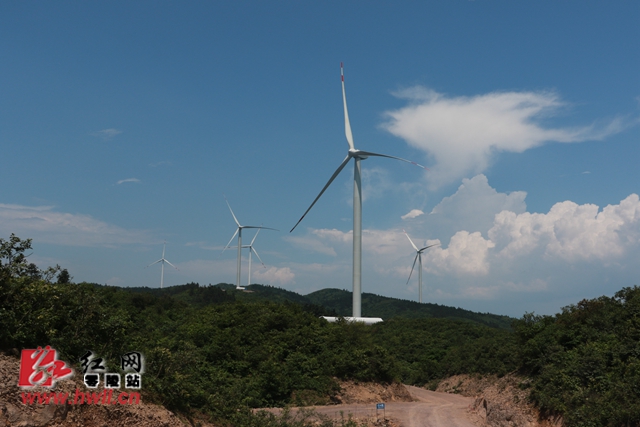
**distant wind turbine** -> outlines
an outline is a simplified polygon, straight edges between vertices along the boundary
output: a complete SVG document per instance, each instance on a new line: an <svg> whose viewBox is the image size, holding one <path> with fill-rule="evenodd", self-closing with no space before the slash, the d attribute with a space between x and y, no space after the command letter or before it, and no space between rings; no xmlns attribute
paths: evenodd
<svg viewBox="0 0 640 427"><path fill-rule="evenodd" d="M231 208L229 203L225 195L225 200L228 206L234 220L237 225L237 229L223 250L223 252L228 248L231 241L235 238L236 234L238 235L237 254L237 268L236 285L236 289L243 290L244 288L240 286L241 274L241 259L242 239L242 230L245 229L255 228L256 229L265 229L277 231L279 230L271 228L260 226L244 226L240 224L233 211ZM252 242L255 240L255 236Z"/></svg>
<svg viewBox="0 0 640 427"><path fill-rule="evenodd" d="M165 254L166 242L165 240L163 247L162 258L152 263L145 267L145 268L155 264L160 263L162 264L161 273L161 281L160 285L161 290L163 288L164 272L164 264L166 263L173 267L177 270L180 270L172 264L167 260L165 258Z"/></svg>
<svg viewBox="0 0 640 427"><path fill-rule="evenodd" d="M251 283L251 275L252 255L252 251L257 256L261 263L264 268L266 269L266 267L264 263L261 259L254 247L253 245L255 241L260 230L259 228L249 245L243 245L242 248L245 249L249 249L249 262L248 281L248 285L252 284ZM230 248L232 247L228 247L226 248Z"/></svg>
<svg viewBox="0 0 640 427"><path fill-rule="evenodd" d="M258 234L260 231L260 229L258 229L250 244L246 246L249 250L249 260L248 281L248 285L252 284L251 283L251 272L252 256L252 252L255 254L260 261L263 267L266 269L266 267L264 263L261 259L254 247L253 245L256 239Z"/></svg>
<svg viewBox="0 0 640 427"><path fill-rule="evenodd" d="M427 249L438 245L440 244L434 244L426 246L420 249L415 245L408 235L404 229L403 232L409 240L414 249L415 249L416 253L412 267L407 283L408 284L415 266L417 260L419 263L419 302L422 303L422 262L421 257L423 252Z"/></svg>
<svg viewBox="0 0 640 427"><path fill-rule="evenodd" d="M361 274L362 270L361 265L362 229L362 202L361 179L361 170L360 161L372 156L377 157L384 157L394 159L413 164L422 168L427 169L425 167L414 162L401 158L393 156L358 150L355 148L349 120L344 81L343 66L341 62L341 71L342 89L345 124L345 133L349 148L347 155L318 195L311 204L290 232L292 232L302 220L351 159L354 159L354 182L353 205L353 318L361 318Z"/></svg>

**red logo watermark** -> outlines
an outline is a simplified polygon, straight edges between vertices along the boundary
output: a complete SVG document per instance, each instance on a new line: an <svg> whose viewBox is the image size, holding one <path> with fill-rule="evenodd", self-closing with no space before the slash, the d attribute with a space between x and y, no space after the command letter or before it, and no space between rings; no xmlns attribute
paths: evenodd
<svg viewBox="0 0 640 427"><path fill-rule="evenodd" d="M37 386L48 387L53 387L56 381L67 378L73 375L73 370L67 366L66 362L57 359L57 351L49 346L46 346L43 350L40 346L36 349L22 349L21 356L18 387L33 387Z"/></svg>

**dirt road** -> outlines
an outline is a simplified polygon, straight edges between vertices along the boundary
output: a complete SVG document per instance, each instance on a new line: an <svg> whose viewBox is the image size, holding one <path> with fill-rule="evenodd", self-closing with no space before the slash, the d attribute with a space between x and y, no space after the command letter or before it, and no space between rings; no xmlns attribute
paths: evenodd
<svg viewBox="0 0 640 427"><path fill-rule="evenodd" d="M337 419L342 418L346 419L350 416L355 419L376 419L376 415L380 419L384 417L395 422L402 427L476 427L468 415L468 407L473 403L473 399L454 394L441 393L410 386L405 386L416 402L390 402L385 404L385 410L380 410L376 413L375 404L347 404L327 406L318 406L313 408L318 413Z"/></svg>

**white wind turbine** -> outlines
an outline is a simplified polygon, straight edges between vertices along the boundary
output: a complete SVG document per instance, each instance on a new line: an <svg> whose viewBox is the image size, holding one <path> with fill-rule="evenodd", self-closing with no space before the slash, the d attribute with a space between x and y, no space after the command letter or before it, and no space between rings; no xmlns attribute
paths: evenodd
<svg viewBox="0 0 640 427"><path fill-rule="evenodd" d="M252 284L251 283L251 272L252 256L252 252L255 254L260 261L263 267L266 269L266 267L264 263L261 259L254 247L253 245L256 239L258 234L261 230L259 228L249 245L242 246L249 249L249 260L248 281L248 285Z"/></svg>
<svg viewBox="0 0 640 427"><path fill-rule="evenodd" d="M152 263L145 267L145 268L155 264L160 263L162 264L161 273L161 281L160 285L161 290L163 288L164 272L164 264L166 263L173 267L177 270L180 270L168 261L168 260L165 259L165 256L166 240L163 245L163 247L162 258Z"/></svg>
<svg viewBox="0 0 640 427"><path fill-rule="evenodd" d="M354 182L353 205L353 304L352 309L354 318L361 318L361 273L362 221L361 167L359 162L371 156L376 157L384 157L398 160L413 164L426 170L426 168L414 162L408 160L393 156L358 150L355 148L348 114L344 81L343 66L341 62L341 71L342 89L345 125L345 133L349 148L347 155L318 195L296 224L291 230L291 233L302 220L351 159L354 159Z"/></svg>
<svg viewBox="0 0 640 427"><path fill-rule="evenodd" d="M414 249L415 249L416 253L412 267L407 283L408 284L415 266L417 260L419 263L419 302L422 303L422 261L421 257L423 252L427 249L439 245L439 243L434 244L426 246L420 249L415 245L408 235L404 229L403 231L405 235L406 235Z"/></svg>
<svg viewBox="0 0 640 427"><path fill-rule="evenodd" d="M243 245L242 248L245 249L249 248L249 262L248 281L248 285L252 284L251 283L251 275L252 255L252 251L257 256L261 263L264 268L266 269L266 267L264 263L261 259L254 247L253 245L255 241L260 230L259 228L249 245ZM228 247L226 248L230 248L232 247Z"/></svg>
<svg viewBox="0 0 640 427"><path fill-rule="evenodd" d="M231 241L235 238L236 234L238 235L237 254L237 268L236 285L236 289L243 290L244 288L240 286L241 272L241 259L242 239L242 230L246 228L247 229L253 228L258 229L265 229L279 231L275 229L261 226L245 226L241 225L232 210L228 201L225 195L225 200L227 204L235 222L237 224L237 228L235 232L228 243L223 250L223 252L228 248ZM252 244L255 239L255 235L251 243Z"/></svg>

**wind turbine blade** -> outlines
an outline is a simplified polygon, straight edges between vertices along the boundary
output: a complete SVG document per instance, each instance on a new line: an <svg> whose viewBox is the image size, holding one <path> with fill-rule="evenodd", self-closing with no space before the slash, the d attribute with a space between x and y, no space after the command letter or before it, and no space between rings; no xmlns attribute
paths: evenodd
<svg viewBox="0 0 640 427"><path fill-rule="evenodd" d="M259 233L261 229L262 228L259 228L252 240L249 246L252 247L253 244L257 237L257 236Z"/></svg>
<svg viewBox="0 0 640 427"><path fill-rule="evenodd" d="M403 230L403 231L406 236L415 250L418 251L419 251L419 250L412 240L410 238L404 229Z"/></svg>
<svg viewBox="0 0 640 427"><path fill-rule="evenodd" d="M264 267L266 268L265 264L263 262L257 252L253 246L251 246L250 249L250 251L254 251L253 252L257 257L260 261L263 266Z"/></svg>
<svg viewBox="0 0 640 427"><path fill-rule="evenodd" d="M167 260L165 259L164 261L168 264L173 267L177 270L179 270L179 269Z"/></svg>
<svg viewBox="0 0 640 427"><path fill-rule="evenodd" d="M233 212L227 199L225 195L225 200L233 217L234 220L238 226L238 227L242 227L241 226L234 213Z"/></svg>
<svg viewBox="0 0 640 427"><path fill-rule="evenodd" d="M247 229L264 229L278 231L280 230L272 228L260 226L243 226L240 228Z"/></svg>
<svg viewBox="0 0 640 427"><path fill-rule="evenodd" d="M325 191L344 168L351 158L351 155L347 155L347 156L336 170L329 180L318 195L314 200L309 207L298 221L290 231L291 233L295 229L302 220L315 204Z"/></svg>
<svg viewBox="0 0 640 427"><path fill-rule="evenodd" d="M409 163L419 167L423 169L428 170L426 167L415 162L405 159L399 157L376 153L358 150L358 154L362 154L363 156L370 157L370 156L377 157L382 157L394 159Z"/></svg>
<svg viewBox="0 0 640 427"><path fill-rule="evenodd" d="M159 259L161 260L158 260L150 264L145 267L146 268L150 266L158 263L163 261L163 259Z"/></svg>
<svg viewBox="0 0 640 427"><path fill-rule="evenodd" d="M440 246L442 244L438 243L436 244L434 244L426 246L420 249L419 252L421 252L429 248L436 246Z"/></svg>
<svg viewBox="0 0 640 427"><path fill-rule="evenodd" d="M352 133L349 118L347 106L345 86L344 79L343 65L341 62L341 72L342 90L344 110L345 122L345 133L347 141L351 150L355 150Z"/></svg>
<svg viewBox="0 0 640 427"><path fill-rule="evenodd" d="M230 244L236 236L238 233L239 229L238 227L232 237L224 248L222 252L223 254L227 247L228 249Z"/></svg>
<svg viewBox="0 0 640 427"><path fill-rule="evenodd" d="M407 285L409 283L410 279L416 263L419 254L416 254L416 258L415 256L411 271L409 277L407 281Z"/></svg>

